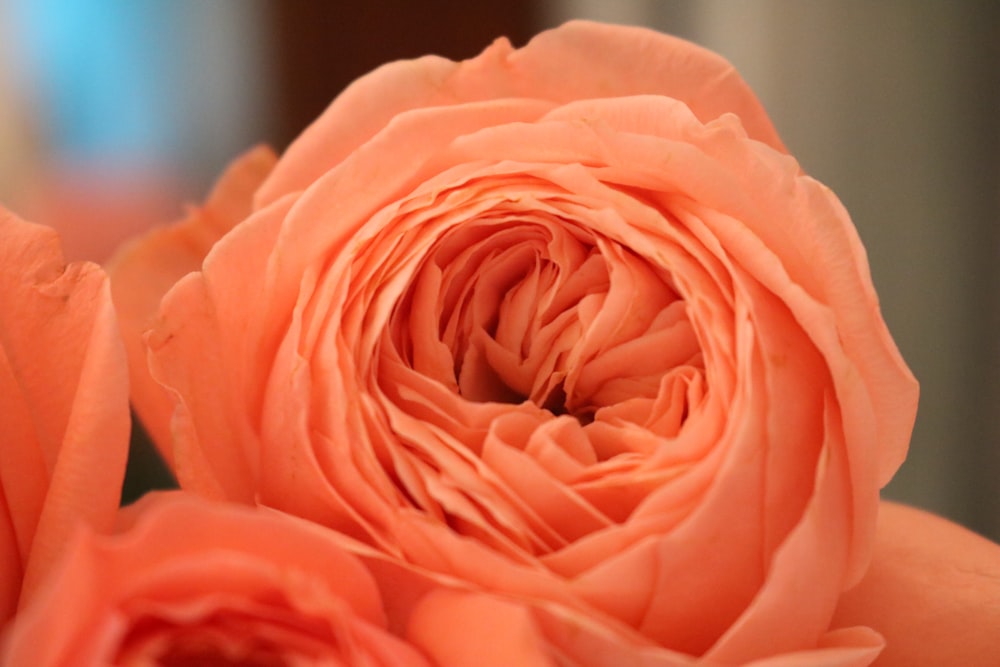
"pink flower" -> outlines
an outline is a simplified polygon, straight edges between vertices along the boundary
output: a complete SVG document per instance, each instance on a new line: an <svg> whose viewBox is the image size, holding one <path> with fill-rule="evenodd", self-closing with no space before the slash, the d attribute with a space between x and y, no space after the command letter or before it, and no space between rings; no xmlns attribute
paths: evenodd
<svg viewBox="0 0 1000 667"><path fill-rule="evenodd" d="M871 556L880 491L905 456L918 390L883 324L860 241L839 201L789 158L757 100L728 63L694 45L646 30L576 22L541 35L518 51L501 39L473 60L457 63L434 57L386 65L350 86L274 165L254 154L237 164L200 213L133 246L115 261L116 301L123 310L127 337L138 342L143 322L154 322L146 348L131 346L138 407L185 487L210 497L277 507L366 541L395 561L460 579L475 588L593 616L638 652L683 664L695 656L726 666L796 654L796 664L867 664L880 642L869 629L830 630L838 598L863 577ZM142 258L172 258L163 271Z"/></svg>
<svg viewBox="0 0 1000 667"><path fill-rule="evenodd" d="M333 534L285 516L196 501L190 498L170 496L146 499L130 511L134 525L124 533L109 537L82 530L68 546L66 557L32 605L17 618L5 640L3 664L12 666L61 667L72 665L315 665L328 664L404 666L422 667L430 664L419 652L387 631L385 614L375 582L359 560L338 546Z"/></svg>

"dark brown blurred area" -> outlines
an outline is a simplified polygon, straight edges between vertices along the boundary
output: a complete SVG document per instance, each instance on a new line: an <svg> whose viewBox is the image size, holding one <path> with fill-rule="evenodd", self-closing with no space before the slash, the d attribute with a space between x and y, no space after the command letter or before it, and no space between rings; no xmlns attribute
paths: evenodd
<svg viewBox="0 0 1000 667"><path fill-rule="evenodd" d="M533 2L522 0L483 3L458 0L424 0L417 2L394 0L371 2L312 2L304 0L272 1L268 8L275 44L275 92L276 104L274 145L282 149L315 118L319 115L341 90L356 78L387 62L433 54L459 60L474 56L500 35L507 36L514 44L523 44L534 32Z"/></svg>

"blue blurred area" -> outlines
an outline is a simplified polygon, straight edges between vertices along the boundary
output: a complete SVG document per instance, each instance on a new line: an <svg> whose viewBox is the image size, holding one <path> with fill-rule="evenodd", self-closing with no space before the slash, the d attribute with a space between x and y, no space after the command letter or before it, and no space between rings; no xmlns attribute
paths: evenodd
<svg viewBox="0 0 1000 667"><path fill-rule="evenodd" d="M180 141L180 123L172 111L179 92L179 74L173 52L183 44L183 10L187 4L152 0L9 0L10 17L15 23L23 52L19 59L28 69L41 104L37 108L51 150L71 161L131 161L137 157L170 156Z"/></svg>
<svg viewBox="0 0 1000 667"><path fill-rule="evenodd" d="M228 161L266 138L270 121L271 44L267 0L0 0L0 123L0 200L24 217L58 229L69 257L102 261L124 239L156 224L177 218L186 202L199 202Z"/></svg>

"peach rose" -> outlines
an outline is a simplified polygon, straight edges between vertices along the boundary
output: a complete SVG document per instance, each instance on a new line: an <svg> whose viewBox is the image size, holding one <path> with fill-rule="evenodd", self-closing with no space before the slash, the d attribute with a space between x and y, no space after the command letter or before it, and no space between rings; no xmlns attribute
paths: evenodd
<svg viewBox="0 0 1000 667"><path fill-rule="evenodd" d="M213 198L247 214L214 244L196 273L159 275L134 256L185 256L190 267L203 257L164 233L136 244L116 261L115 282L121 305L146 286L179 280L163 299L148 344L151 401L161 402L150 427L170 457L182 486L211 497L269 505L358 537L401 562L460 578L481 589L557 604L629 628L636 648L728 666L850 641L867 652L875 635L859 630L829 632L837 599L863 576L871 555L879 493L904 457L916 409L917 387L883 324L860 241L839 201L789 158L757 100L727 62L693 45L645 29L576 22L542 34L518 51L500 39L475 59L459 63L432 57L386 65L351 85L284 155L252 196L223 180ZM152 320L162 287L137 295L124 310L132 322ZM794 664L867 664L826 654L827 661ZM147 373L141 351L132 355L139 375Z"/></svg>
<svg viewBox="0 0 1000 667"><path fill-rule="evenodd" d="M0 208L0 460L0 623L9 620L20 602L27 600L79 521L99 529L109 528L117 511L128 448L129 425L126 361L117 329L107 277L96 264L84 263L65 264L55 230L22 221Z"/></svg>
<svg viewBox="0 0 1000 667"><path fill-rule="evenodd" d="M116 536L98 536L89 531L81 532L67 549L67 555L34 602L18 616L5 639L3 665L53 667L76 665L347 665L423 666L431 664L414 648L389 633L379 591L363 564L331 539L332 533L286 516L168 496L142 500L130 530Z"/></svg>

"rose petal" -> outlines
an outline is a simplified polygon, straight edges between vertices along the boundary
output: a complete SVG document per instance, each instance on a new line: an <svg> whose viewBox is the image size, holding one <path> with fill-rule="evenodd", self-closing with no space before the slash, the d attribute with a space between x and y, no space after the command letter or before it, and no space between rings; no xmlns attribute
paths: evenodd
<svg viewBox="0 0 1000 667"><path fill-rule="evenodd" d="M198 270L212 246L250 212L252 194L270 171L277 159L270 149L262 146L252 150L235 160L220 178L204 205L191 211L185 219L173 225L156 229L121 247L106 266L112 281L112 292L129 361L131 398L137 414L167 463L172 466L173 454L170 442L170 423L174 400L150 377L143 334L152 325L162 296L185 274Z"/></svg>
<svg viewBox="0 0 1000 667"><path fill-rule="evenodd" d="M890 502L883 502L880 509L873 562L861 582L842 597L834 621L834 627L860 625L871 626L885 637L887 648L874 664L880 667L957 667L992 664L1000 654L1000 546L960 526L921 510Z"/></svg>
<svg viewBox="0 0 1000 667"><path fill-rule="evenodd" d="M858 627L835 630L827 633L821 639L816 650L799 651L753 661L742 667L869 667L884 645L882 638L876 633L867 628Z"/></svg>
<svg viewBox="0 0 1000 667"><path fill-rule="evenodd" d="M263 271L245 272L246 262L264 263L292 201L282 200L248 218L236 230L220 239L205 258L202 272L187 273L162 297L159 316L143 340L149 350L149 366L151 377L175 394L172 415L167 423L173 448L174 471L181 485L211 496L252 499L251 486L258 477L257 456L253 455L255 425L244 402L257 403L266 386L267 362L247 363L243 357L251 345L261 345L263 308L246 308L266 292L267 274ZM217 281L213 278L221 272L243 276L238 280ZM204 441L216 443L211 449L199 446Z"/></svg>
<svg viewBox="0 0 1000 667"><path fill-rule="evenodd" d="M559 664L574 667L690 667L733 663L705 662L646 643L621 628L607 625L601 620L549 603L529 603L447 589L437 589L424 596L413 608L405 636L443 667L471 665L521 665L544 666ZM746 667L867 667L883 646L882 638L866 628L849 628L826 633L815 649L786 653L742 664Z"/></svg>
<svg viewBox="0 0 1000 667"><path fill-rule="evenodd" d="M464 595L456 592L436 591L423 599L414 612L407 630L407 638L421 648L441 667L470 665L474 664L486 667L503 667L514 665L521 667L554 667L557 663L546 649L544 641L526 609L515 604L483 596Z"/></svg>
<svg viewBox="0 0 1000 667"><path fill-rule="evenodd" d="M23 571L22 602L29 598L43 573L49 569L77 524L82 521L102 530L109 528L117 510L128 447L129 420L127 398L127 371L107 278L98 266L87 262L65 265L54 230L21 221L0 209L0 403L4 407L0 428L0 480L5 506L4 519L16 541L20 565L1 574L16 588ZM8 566L13 566L11 545L4 545ZM2 603L9 611L10 595Z"/></svg>

